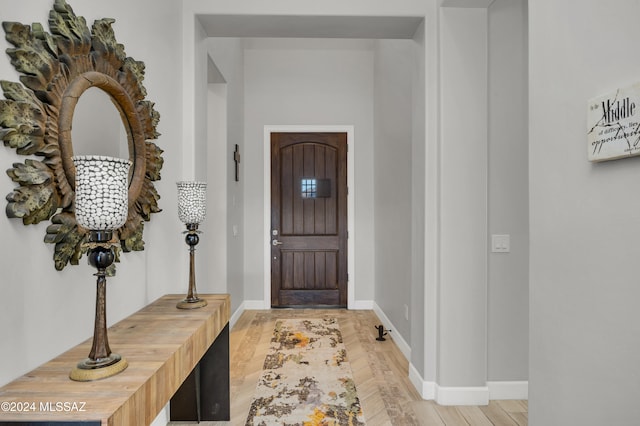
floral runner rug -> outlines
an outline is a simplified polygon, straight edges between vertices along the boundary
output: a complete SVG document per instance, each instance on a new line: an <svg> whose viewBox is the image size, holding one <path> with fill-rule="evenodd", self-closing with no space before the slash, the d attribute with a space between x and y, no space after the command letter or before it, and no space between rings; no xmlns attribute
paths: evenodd
<svg viewBox="0 0 640 426"><path fill-rule="evenodd" d="M291 319L277 320L262 372L252 402L245 426L298 425L310 426L347 425L365 425L364 420L337 319L329 318L326 319Z"/></svg>

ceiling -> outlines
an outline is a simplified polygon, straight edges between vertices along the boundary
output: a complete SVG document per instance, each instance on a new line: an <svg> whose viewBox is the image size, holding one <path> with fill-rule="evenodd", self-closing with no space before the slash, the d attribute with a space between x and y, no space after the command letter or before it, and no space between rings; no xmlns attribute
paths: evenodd
<svg viewBox="0 0 640 426"><path fill-rule="evenodd" d="M209 37L277 37L300 38L348 38L371 39L411 39L424 17L359 16L328 16L240 15L198 15L198 19Z"/></svg>

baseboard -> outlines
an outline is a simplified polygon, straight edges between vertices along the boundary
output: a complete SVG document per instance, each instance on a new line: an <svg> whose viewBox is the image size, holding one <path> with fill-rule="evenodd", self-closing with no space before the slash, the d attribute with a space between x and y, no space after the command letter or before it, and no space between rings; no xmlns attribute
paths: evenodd
<svg viewBox="0 0 640 426"><path fill-rule="evenodd" d="M489 389L489 395L491 400L528 400L528 381L488 381L487 385Z"/></svg>
<svg viewBox="0 0 640 426"><path fill-rule="evenodd" d="M271 308L269 304L263 300L246 300L243 302L246 310L260 310L269 309Z"/></svg>
<svg viewBox="0 0 640 426"><path fill-rule="evenodd" d="M489 390L487 386L469 387L450 387L436 386L436 396L435 401L441 405L488 405L489 401Z"/></svg>
<svg viewBox="0 0 640 426"><path fill-rule="evenodd" d="M240 305L232 315L229 321L229 328L232 329L237 321L245 310L245 302L242 302Z"/></svg>
<svg viewBox="0 0 640 426"><path fill-rule="evenodd" d="M391 330L390 335L393 340L403 354L407 360L411 361L411 348L409 344L405 341L403 337L399 332L395 331L396 329L393 324L390 320L384 313L377 303L374 300L373 305L373 309L376 314L381 321L385 329Z"/></svg>
<svg viewBox="0 0 640 426"><path fill-rule="evenodd" d="M375 303L371 300L354 300L351 306L348 307L348 309L353 310L372 310Z"/></svg>
<svg viewBox="0 0 640 426"><path fill-rule="evenodd" d="M427 400L435 400L436 396L436 390L437 384L434 382L425 381L417 370L411 362L409 365L409 379L422 398L422 399Z"/></svg>
<svg viewBox="0 0 640 426"><path fill-rule="evenodd" d="M409 379L424 400L435 400L439 405L487 405L490 400L528 400L528 381L488 381L487 386L473 387L448 387L440 386L434 382L425 381L415 367L410 362L409 367Z"/></svg>
<svg viewBox="0 0 640 426"><path fill-rule="evenodd" d="M149 426L165 426L169 424L170 420L170 405L168 402L163 409L159 412L157 416L152 422Z"/></svg>
<svg viewBox="0 0 640 426"><path fill-rule="evenodd" d="M264 301L260 300L244 300L232 315L229 322L230 328L232 328L245 310L257 310L270 309L264 307Z"/></svg>

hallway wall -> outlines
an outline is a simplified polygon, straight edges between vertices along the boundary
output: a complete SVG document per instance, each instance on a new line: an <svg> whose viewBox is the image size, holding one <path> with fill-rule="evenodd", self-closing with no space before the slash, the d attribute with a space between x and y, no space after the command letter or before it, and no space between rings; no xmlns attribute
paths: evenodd
<svg viewBox="0 0 640 426"><path fill-rule="evenodd" d="M392 323L396 334L411 343L411 308L412 258L412 199L413 192L412 149L413 121L412 117L413 65L415 44L413 40L376 40L374 66L374 179L373 183L375 216L375 301Z"/></svg>
<svg viewBox="0 0 640 426"><path fill-rule="evenodd" d="M264 241L270 230L264 228L264 199L270 195L264 193L264 154L263 137L265 125L353 125L355 137L353 149L356 153L354 170L356 187L352 188L355 199L355 236L355 254L350 254L349 261L355 263L355 300L373 300L375 278L371 260L374 256L373 229L373 189L370 183L373 179L373 53L371 40L315 39L248 39L245 44L245 152L243 163L245 182L245 296L246 300L262 300L264 291Z"/></svg>
<svg viewBox="0 0 640 426"><path fill-rule="evenodd" d="M441 7L439 18L439 115L440 119L438 195L439 215L439 240L438 265L437 372L434 382L436 399L442 403L485 403L488 398L526 398L528 371L528 206L526 76L526 1L497 1L487 8L479 7L476 2L444 2L457 7ZM508 234L511 238L511 251L507 253L491 253L491 234Z"/></svg>
<svg viewBox="0 0 640 426"><path fill-rule="evenodd" d="M528 146L527 35L527 0L495 0L490 6L488 16L488 64L489 68L488 85L488 245L492 234L509 234L511 245L509 253L488 253L488 319L488 381L526 381L528 377L529 275L529 235Z"/></svg>
<svg viewBox="0 0 640 426"><path fill-rule="evenodd" d="M488 139L487 86L488 70L487 59L487 8L441 8L440 13L440 88L441 92L440 107L440 246L439 321L438 368L437 385L446 389L438 393L438 401L456 404L461 403L456 394L467 394L476 398L465 403L482 404L488 399L487 384L487 234L488 213L487 198ZM448 389L453 390L451 398L444 396Z"/></svg>
<svg viewBox="0 0 640 426"><path fill-rule="evenodd" d="M220 73L216 80L224 83L209 84L209 91L214 86L224 87L224 117L221 123L221 117L211 117L216 111L209 111L209 120L202 125L211 133L222 132L224 136L215 149L215 155L208 154L207 167L210 181L217 192L218 205L210 206L217 210L222 223L212 224L218 232L210 234L213 240L210 244L214 249L209 252L208 256L216 256L216 252L223 253L226 262L222 265L220 259L207 264L206 275L212 282L207 281L205 289L227 292L231 295L232 312L236 311L245 300L244 275L244 241L245 237L244 214L245 151L244 138L244 43L242 39L234 38L207 38L204 44L206 53L201 52L207 59L207 68L215 67L213 74ZM240 154L240 161L238 169L239 180L235 181L235 164L233 160L236 144ZM224 174L224 183L213 181L214 176ZM210 99L213 95L209 92ZM214 142L210 139L207 143Z"/></svg>
<svg viewBox="0 0 640 426"><path fill-rule="evenodd" d="M145 250L141 252L123 253L117 267L117 275L107 279L107 319L109 326L166 293L186 293L188 255L181 231L184 226L177 218L177 193L175 183L179 176L181 125L180 94L181 90L180 63L175 58L180 56L181 29L175 18L180 14L179 5L171 0L156 1L144 0L135 2L116 0L109 2L70 2L76 14L85 18L90 27L96 18L115 18L113 29L117 40L124 45L127 55L145 63L144 85L148 92L147 99L155 103L155 108L160 114L158 146L163 150L164 164L160 180L154 183L161 197L159 204L163 212L154 214L144 229ZM0 216L0 234L3 242L0 246L0 339L3 349L0 353L0 384L6 383L92 336L95 305L95 271L83 256L78 266L68 266L59 273L53 266L53 245L43 243L47 222L25 227L20 220L6 218L3 206ZM0 0L0 20L27 23L40 22L48 32L48 14L54 0L32 0L26 1ZM0 80L19 81L16 73L4 51L11 46L2 34L0 41ZM15 162L22 162L28 157L17 155L14 149L2 146L0 150L0 170L7 170ZM0 181L2 201L16 186L3 172Z"/></svg>
<svg viewBox="0 0 640 426"><path fill-rule="evenodd" d="M597 0L574 1L536 0L529 3L530 179L531 252L530 311L530 384L529 423L535 426L565 426L636 425L640 416L640 368L640 324L638 264L640 201L635 185L640 178L640 157L600 163L590 163L587 159L587 122L588 100L640 82L640 57L636 54L640 31L637 21L640 11L640 3L633 1L604 2Z"/></svg>

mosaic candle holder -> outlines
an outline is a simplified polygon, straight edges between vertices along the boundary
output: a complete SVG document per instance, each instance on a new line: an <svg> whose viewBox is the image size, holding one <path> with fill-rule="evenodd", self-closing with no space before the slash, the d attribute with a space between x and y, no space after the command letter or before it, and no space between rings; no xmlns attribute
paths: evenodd
<svg viewBox="0 0 640 426"><path fill-rule="evenodd" d="M206 194L207 182L182 181L177 183L178 191L178 214L180 221L186 224L198 224L204 221L206 214Z"/></svg>
<svg viewBox="0 0 640 426"><path fill-rule="evenodd" d="M119 355L111 352L108 341L106 323L106 269L113 263L115 256L111 241L114 230L122 226L126 222L128 211L128 177L131 164L129 160L100 156L79 156L73 158L76 171L75 206L77 224L89 230L89 263L99 271L95 275L97 279L96 304L93 343L89 356L77 364L70 374L70 379L78 381L88 381L106 378L122 372L128 365L127 361Z"/></svg>
<svg viewBox="0 0 640 426"><path fill-rule="evenodd" d="M119 228L126 222L128 211L128 178L131 161L122 159L102 156L77 156L72 158L76 169L76 220L82 226L90 230L113 230Z"/></svg>
<svg viewBox="0 0 640 426"><path fill-rule="evenodd" d="M205 219L206 213L206 189L207 185L205 182L189 181L182 181L177 182L178 194L178 215L180 220L185 223L187 228L185 240L189 247L190 257L189 282L188 294L185 299L178 303L177 307L181 309L193 309L202 307L207 305L206 300L200 299L197 295L195 279L195 247L199 241L199 236L198 225Z"/></svg>

